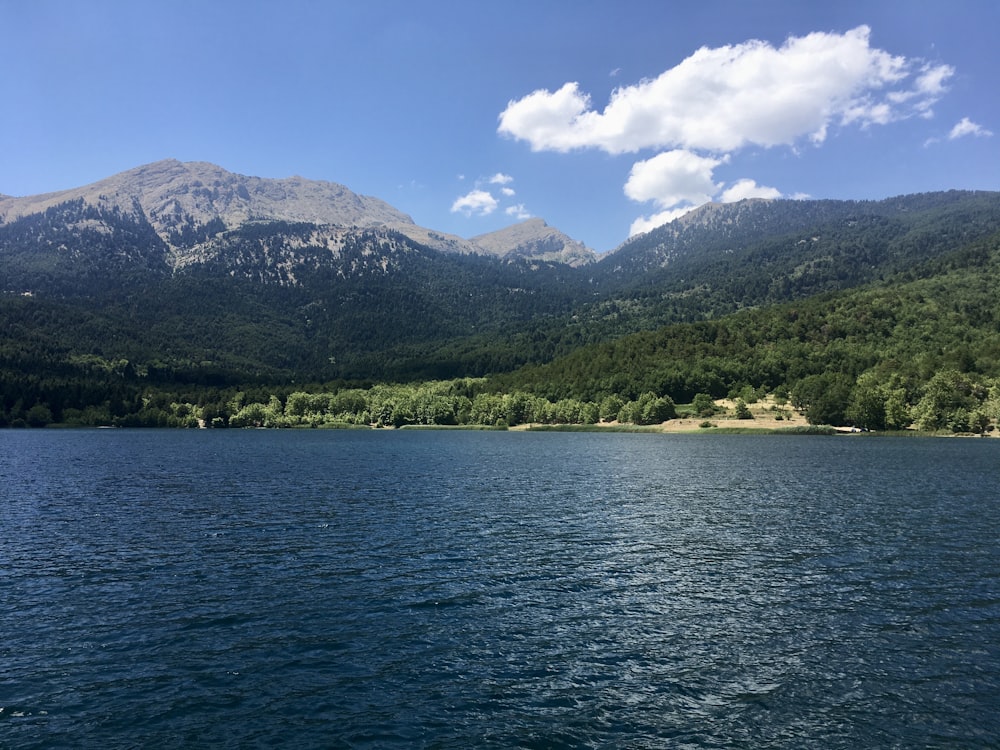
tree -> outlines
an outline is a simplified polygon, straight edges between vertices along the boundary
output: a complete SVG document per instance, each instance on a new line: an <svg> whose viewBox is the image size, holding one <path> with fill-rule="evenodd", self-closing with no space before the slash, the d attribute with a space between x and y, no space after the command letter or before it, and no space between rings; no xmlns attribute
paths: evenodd
<svg viewBox="0 0 1000 750"><path fill-rule="evenodd" d="M603 421L611 421L616 420L621 409L624 404L623 400L616 395L609 395L602 399L599 406L599 419Z"/></svg>
<svg viewBox="0 0 1000 750"><path fill-rule="evenodd" d="M301 392L295 392L288 395L285 407L285 416L297 422L303 420L310 411L312 398L309 393Z"/></svg>
<svg viewBox="0 0 1000 750"><path fill-rule="evenodd" d="M675 403L668 396L658 397L654 392L644 392L634 401L629 402L623 406L619 413L618 420L622 422L644 425L658 424L676 417Z"/></svg>
<svg viewBox="0 0 1000 750"><path fill-rule="evenodd" d="M718 409L711 395L706 393L697 393L691 403L696 415L700 417L710 417L717 413Z"/></svg>
<svg viewBox="0 0 1000 750"><path fill-rule="evenodd" d="M869 371L858 377L846 414L847 419L855 426L869 430L904 430L910 423L906 392L898 375L893 373L887 382L883 382L875 371Z"/></svg>
<svg viewBox="0 0 1000 750"><path fill-rule="evenodd" d="M52 422L53 416L51 410L43 404L36 404L27 411L25 419L29 427L43 427Z"/></svg>
<svg viewBox="0 0 1000 750"><path fill-rule="evenodd" d="M970 412L980 405L977 395L987 396L987 391L972 381L968 375L954 370L945 370L935 374L924 386L922 396L913 409L914 420L921 430L936 430L948 428L954 431L967 431Z"/></svg>
<svg viewBox="0 0 1000 750"><path fill-rule="evenodd" d="M242 407L234 414L230 416L229 423L231 427L263 427L268 420L269 414L266 404L254 402Z"/></svg>
<svg viewBox="0 0 1000 750"><path fill-rule="evenodd" d="M808 376L800 380L792 389L792 403L795 408L805 413L807 421L811 424L843 425L848 423L846 411L851 399L854 383L850 377L842 373L828 372L820 374Z"/></svg>
<svg viewBox="0 0 1000 750"><path fill-rule="evenodd" d="M867 373L859 377L850 403L846 412L846 416L854 425L863 429L881 431L886 429L887 421L886 405L887 397L887 390L878 380L874 373Z"/></svg>
<svg viewBox="0 0 1000 750"><path fill-rule="evenodd" d="M749 420L754 418L746 402L741 398L737 398L734 407L734 414L737 420Z"/></svg>

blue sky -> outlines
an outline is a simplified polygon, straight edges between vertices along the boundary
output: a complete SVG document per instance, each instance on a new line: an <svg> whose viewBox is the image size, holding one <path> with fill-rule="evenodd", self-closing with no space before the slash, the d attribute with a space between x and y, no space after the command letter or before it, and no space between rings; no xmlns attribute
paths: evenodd
<svg viewBox="0 0 1000 750"><path fill-rule="evenodd" d="M707 200L733 200L749 196L877 199L898 194L948 189L1000 189L1000 3L995 0L780 1L702 2L545 0L495 2L171 0L0 0L0 194L27 195L75 187L160 158L213 162L236 173L275 178L295 175L341 183L356 192L384 199L424 226L468 237L498 229L530 216L539 217L598 251L611 250L629 236Z"/></svg>

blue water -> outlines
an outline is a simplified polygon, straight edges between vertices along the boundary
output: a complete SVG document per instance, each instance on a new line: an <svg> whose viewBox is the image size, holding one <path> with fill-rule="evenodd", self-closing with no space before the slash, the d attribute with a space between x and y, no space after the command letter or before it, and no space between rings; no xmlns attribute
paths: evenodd
<svg viewBox="0 0 1000 750"><path fill-rule="evenodd" d="M0 748L604 748L999 747L1000 728L1000 440L373 431L94 431L0 431Z"/></svg>

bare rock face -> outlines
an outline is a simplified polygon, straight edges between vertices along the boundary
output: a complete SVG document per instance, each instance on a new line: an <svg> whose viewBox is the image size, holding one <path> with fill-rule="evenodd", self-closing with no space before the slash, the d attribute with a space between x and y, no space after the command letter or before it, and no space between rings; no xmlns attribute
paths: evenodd
<svg viewBox="0 0 1000 750"><path fill-rule="evenodd" d="M27 197L0 196L0 225L74 200L148 222L171 251L174 263L182 265L198 256L196 245L213 235L259 221L279 221L314 224L343 231L372 229L393 230L424 246L443 252L487 254L507 258L523 257L579 265L595 260L593 251L537 219L469 240L416 225L411 217L378 198L356 194L341 184L294 177L274 179L238 175L208 162L184 162L171 159L148 164L78 188Z"/></svg>
<svg viewBox="0 0 1000 750"><path fill-rule="evenodd" d="M383 201L354 193L342 185L294 177L283 179L265 179L234 174L214 165L200 162L183 163L176 160L165 160L133 169L83 187L25 198L0 199L0 218L5 220L42 211L54 205L81 198L87 203L131 211L137 203L157 232L166 240L170 234L188 226L203 225L218 218L228 229L259 219L370 227L391 224L412 224L412 219Z"/></svg>
<svg viewBox="0 0 1000 750"><path fill-rule="evenodd" d="M549 226L542 219L534 218L518 224L490 233L474 237L470 240L485 253L502 257L523 257L541 260L562 262L572 266L584 265L595 261L597 256L594 251L556 229Z"/></svg>

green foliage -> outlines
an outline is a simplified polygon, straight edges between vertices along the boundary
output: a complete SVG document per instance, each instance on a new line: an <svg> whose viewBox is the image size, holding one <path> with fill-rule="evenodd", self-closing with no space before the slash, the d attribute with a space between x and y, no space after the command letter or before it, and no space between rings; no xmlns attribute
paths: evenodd
<svg viewBox="0 0 1000 750"><path fill-rule="evenodd" d="M676 417L676 409L673 400L666 396L658 396L652 392L644 392L636 400L625 403L621 408L617 418L619 422L641 425L650 425L662 423Z"/></svg>
<svg viewBox="0 0 1000 750"><path fill-rule="evenodd" d="M734 410L734 415L736 419L743 420L749 420L754 418L746 402L741 397L735 401Z"/></svg>
<svg viewBox="0 0 1000 750"><path fill-rule="evenodd" d="M901 430L909 426L912 421L907 403L908 395L900 377L894 373L886 382L876 371L869 371L859 376L846 412L847 419L852 425L869 430Z"/></svg>
<svg viewBox="0 0 1000 750"><path fill-rule="evenodd" d="M692 400L692 406L696 415L700 417L710 417L716 414L719 410L710 394L704 393L697 393Z"/></svg>
<svg viewBox="0 0 1000 750"><path fill-rule="evenodd" d="M990 408L988 401L991 391L984 383L966 374L951 370L946 370L935 374L921 389L921 397L912 410L912 416L918 427L923 430L940 430L945 429L955 432L968 432L972 430L973 414L977 414L976 419L977 432L986 428L984 422Z"/></svg>
<svg viewBox="0 0 1000 750"><path fill-rule="evenodd" d="M53 417L50 409L46 406L42 404L36 404L27 411L25 420L29 427L43 427L52 422Z"/></svg>
<svg viewBox="0 0 1000 750"><path fill-rule="evenodd" d="M385 230L360 230L347 236L338 254L312 242L315 225L260 221L229 232L219 222L179 228L169 240L177 247L200 246L204 260L173 273L166 261L168 250L141 214L72 202L0 226L0 425L247 426L584 424L615 420L638 425L657 424L676 415L675 402L689 404L701 419L714 415L714 399L729 395L751 404L770 391L804 413L812 424L853 425L864 429L987 432L1000 421L1000 302L1000 208L997 194L945 193L877 202L773 202L709 208L696 220L651 231L589 269L436 253Z"/></svg>
<svg viewBox="0 0 1000 750"><path fill-rule="evenodd" d="M809 423L815 425L843 425L848 423L846 411L852 397L853 381L848 375L836 372L825 372L820 374L807 376L798 381L792 391L791 398L793 406L804 413Z"/></svg>

